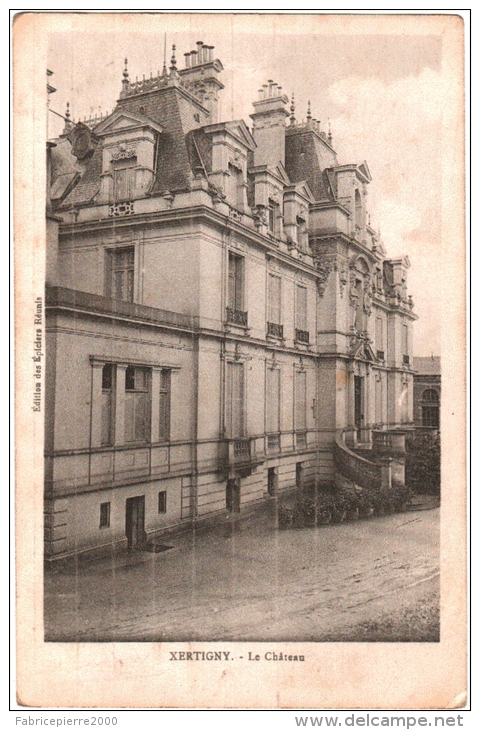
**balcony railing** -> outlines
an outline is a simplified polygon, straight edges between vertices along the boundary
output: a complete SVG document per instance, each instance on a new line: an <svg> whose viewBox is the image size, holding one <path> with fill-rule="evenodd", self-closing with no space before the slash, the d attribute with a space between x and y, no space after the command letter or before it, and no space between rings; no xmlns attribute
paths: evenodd
<svg viewBox="0 0 480 730"><path fill-rule="evenodd" d="M296 329L295 332L295 338L296 342L297 342L309 345L309 331L305 331L300 329Z"/></svg>
<svg viewBox="0 0 480 730"><path fill-rule="evenodd" d="M268 434L267 437L267 449L270 450L279 450L280 444L280 435L278 434Z"/></svg>
<svg viewBox="0 0 480 730"><path fill-rule="evenodd" d="M274 338L283 339L283 325L278 324L269 322L267 322L267 336L276 337Z"/></svg>
<svg viewBox="0 0 480 730"><path fill-rule="evenodd" d="M306 448L307 444L307 433L305 432L297 432L296 435L296 448Z"/></svg>
<svg viewBox="0 0 480 730"><path fill-rule="evenodd" d="M383 350L377 350L376 352L376 356L378 360L383 361L385 360L385 354Z"/></svg>
<svg viewBox="0 0 480 730"><path fill-rule="evenodd" d="M232 441L233 445L233 460L236 462L249 461L251 456L250 443L250 439L236 439Z"/></svg>
<svg viewBox="0 0 480 730"><path fill-rule="evenodd" d="M403 355L403 364L409 365L410 363L410 359L409 355Z"/></svg>
<svg viewBox="0 0 480 730"><path fill-rule="evenodd" d="M234 309L227 307L227 319L228 323L234 324L239 326L246 327L248 326L248 312L243 311Z"/></svg>

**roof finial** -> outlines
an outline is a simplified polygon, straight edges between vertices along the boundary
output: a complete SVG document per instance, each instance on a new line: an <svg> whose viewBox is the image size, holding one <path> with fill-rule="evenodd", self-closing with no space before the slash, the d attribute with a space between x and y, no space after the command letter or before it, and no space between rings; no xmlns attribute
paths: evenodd
<svg viewBox="0 0 480 730"><path fill-rule="evenodd" d="M331 125L329 118L328 121L328 142L331 146L332 142L332 138Z"/></svg>
<svg viewBox="0 0 480 730"><path fill-rule="evenodd" d="M307 122L310 122L312 118L311 109L311 105L310 100L308 100L307 113Z"/></svg>
<svg viewBox="0 0 480 730"><path fill-rule="evenodd" d="M162 75L163 77L167 76L166 56L166 42L167 38L166 33L165 31L164 40L164 57Z"/></svg>
<svg viewBox="0 0 480 730"><path fill-rule="evenodd" d="M295 119L295 103L294 92L292 91L291 103L290 110L291 114L290 115L290 125L294 125L296 120Z"/></svg>
<svg viewBox="0 0 480 730"><path fill-rule="evenodd" d="M176 46L174 43L172 46L172 53L170 70L172 71L176 71L177 70L176 65L176 59L175 54Z"/></svg>
<svg viewBox="0 0 480 730"><path fill-rule="evenodd" d="M71 114L70 113L70 105L68 101L67 101L66 105L65 118L64 116L65 121L65 125L64 127L63 134L68 134L71 130L73 126L73 125L70 118Z"/></svg>
<svg viewBox="0 0 480 730"><path fill-rule="evenodd" d="M120 95L121 99L127 95L130 84L129 80L128 65L128 60L126 57L124 60L124 67L122 83L122 90Z"/></svg>

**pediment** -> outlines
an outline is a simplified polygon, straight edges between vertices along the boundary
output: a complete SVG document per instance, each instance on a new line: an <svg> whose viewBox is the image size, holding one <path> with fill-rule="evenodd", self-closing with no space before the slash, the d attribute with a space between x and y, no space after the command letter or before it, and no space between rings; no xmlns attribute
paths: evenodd
<svg viewBox="0 0 480 730"><path fill-rule="evenodd" d="M370 172L366 161L364 161L356 167L361 174L368 182L372 182L372 177Z"/></svg>
<svg viewBox="0 0 480 730"><path fill-rule="evenodd" d="M285 169L285 168L281 162L276 166L275 171L279 178L283 181L285 185L289 185L292 183L291 182Z"/></svg>
<svg viewBox="0 0 480 730"><path fill-rule="evenodd" d="M366 340L362 339L358 339L354 344L351 351L351 357L368 361L374 363L378 362L376 357L371 346Z"/></svg>
<svg viewBox="0 0 480 730"><path fill-rule="evenodd" d="M204 132L208 135L217 133L222 131L226 132L233 137L245 147L251 151L253 151L257 146L248 128L243 120L235 120L233 121L217 123L203 127Z"/></svg>
<svg viewBox="0 0 480 730"><path fill-rule="evenodd" d="M140 127L148 127L159 133L163 132L163 128L157 123L143 115L123 110L117 110L112 114L101 122L94 130L97 136L105 136L129 130L137 129Z"/></svg>
<svg viewBox="0 0 480 730"><path fill-rule="evenodd" d="M253 151L257 146L251 134L243 120L230 122L227 126L231 132L237 136L249 150Z"/></svg>

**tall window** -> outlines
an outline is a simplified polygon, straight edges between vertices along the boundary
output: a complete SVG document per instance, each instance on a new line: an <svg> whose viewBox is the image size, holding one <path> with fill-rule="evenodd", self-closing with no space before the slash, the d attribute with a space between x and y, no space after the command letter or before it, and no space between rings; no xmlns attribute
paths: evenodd
<svg viewBox="0 0 480 730"><path fill-rule="evenodd" d="M150 393L151 373L149 368L128 366L125 372L125 443L146 442L149 440L150 430Z"/></svg>
<svg viewBox="0 0 480 730"><path fill-rule="evenodd" d="M301 285L296 285L296 330L306 331L308 330L307 319L307 288Z"/></svg>
<svg viewBox="0 0 480 730"><path fill-rule="evenodd" d="M297 370L295 373L295 431L306 431L307 427L306 400L306 371Z"/></svg>
<svg viewBox="0 0 480 730"><path fill-rule="evenodd" d="M227 362L227 377L226 400L226 427L228 434L231 438L236 438L244 436L244 367L243 363L231 362Z"/></svg>
<svg viewBox="0 0 480 730"><path fill-rule="evenodd" d="M159 402L159 440L169 439L170 435L170 411L171 389L171 370L162 370L161 372Z"/></svg>
<svg viewBox="0 0 480 730"><path fill-rule="evenodd" d="M229 251L229 261L228 280L229 284L228 297L228 307L234 311L242 311L244 308L244 258Z"/></svg>
<svg viewBox="0 0 480 730"><path fill-rule="evenodd" d="M133 302L134 294L134 246L128 246L107 251L107 296L124 301Z"/></svg>
<svg viewBox="0 0 480 730"><path fill-rule="evenodd" d="M101 426L101 445L113 445L114 435L114 394L115 372L115 366L111 364L104 364L102 371L102 394L101 417L102 421Z"/></svg>
<svg viewBox="0 0 480 730"><path fill-rule="evenodd" d="M427 389L423 392L422 419L422 425L425 427L439 428L439 397L438 392L434 389Z"/></svg>
<svg viewBox="0 0 480 730"><path fill-rule="evenodd" d="M272 434L278 434L280 431L280 368L268 368L266 372L266 432Z"/></svg>
<svg viewBox="0 0 480 730"><path fill-rule="evenodd" d="M131 200L135 195L136 171L135 166L136 162L136 158L131 158L129 159L116 161L113 173L114 175L114 197L115 201L120 201Z"/></svg>
<svg viewBox="0 0 480 730"><path fill-rule="evenodd" d="M403 324L403 329L402 327L403 335L402 341L403 349L403 353L404 355L408 355L409 351L409 343L408 330L408 326L407 324Z"/></svg>
<svg viewBox="0 0 480 730"><path fill-rule="evenodd" d="M281 277L269 273L268 282L268 305L267 318L269 323L280 324L281 322Z"/></svg>
<svg viewBox="0 0 480 730"><path fill-rule="evenodd" d="M377 357L381 360L385 360L384 344L383 329L383 320L381 317L377 317L375 323L375 342L377 353Z"/></svg>

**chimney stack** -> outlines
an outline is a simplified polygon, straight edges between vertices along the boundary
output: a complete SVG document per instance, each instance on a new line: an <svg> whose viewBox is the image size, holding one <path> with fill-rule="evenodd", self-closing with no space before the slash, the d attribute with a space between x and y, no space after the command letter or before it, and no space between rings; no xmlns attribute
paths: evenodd
<svg viewBox="0 0 480 730"><path fill-rule="evenodd" d="M280 163L285 166L285 133L286 119L289 115L285 107L288 102L288 97L282 93L282 89L271 79L259 91L259 99L253 103L255 111L251 116L253 123L253 136L257 145L254 154L254 166L265 165L273 168Z"/></svg>
<svg viewBox="0 0 480 730"><path fill-rule="evenodd" d="M185 68L178 72L187 89L209 110L211 123L219 122L219 93L224 87L218 77L223 68L221 61L214 58L214 47L207 45L201 41L197 41L195 50L185 54Z"/></svg>

